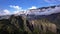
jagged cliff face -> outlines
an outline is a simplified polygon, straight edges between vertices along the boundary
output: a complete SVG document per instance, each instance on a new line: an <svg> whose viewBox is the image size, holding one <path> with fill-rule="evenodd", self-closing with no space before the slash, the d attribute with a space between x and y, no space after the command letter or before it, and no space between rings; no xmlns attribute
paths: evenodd
<svg viewBox="0 0 60 34"><path fill-rule="evenodd" d="M4 33L9 34L32 34L33 30L32 24L31 26L28 20L27 21L25 17L19 16L11 15L9 19L1 19L0 22L0 34L6 34Z"/></svg>
<svg viewBox="0 0 60 34"><path fill-rule="evenodd" d="M45 16L42 16L38 19L30 20L26 19L26 17L19 16L15 16L13 15L9 17L11 18L7 19L4 19L0 20L0 33L2 34L6 33L7 34L9 33L12 34L16 33L14 34L20 34L18 33L22 34L26 33L27 34L34 34L32 33L38 34L51 33L53 32L54 34L57 33L57 28L60 29L59 25L60 27L60 22L59 24L60 20L59 17L60 19L60 13L56 13L58 14L53 14Z"/></svg>
<svg viewBox="0 0 60 34"><path fill-rule="evenodd" d="M55 13L57 14L52 14L46 17L47 20L55 24L60 26L60 13Z"/></svg>
<svg viewBox="0 0 60 34"><path fill-rule="evenodd" d="M0 20L0 26L1 24L0 29L0 34L6 34L4 33L9 34L9 33L12 34L18 34L19 32L22 34L22 33L24 30L23 26L24 20L23 21L22 17L18 16L12 16L8 19L4 19ZM21 29L21 32L20 31Z"/></svg>
<svg viewBox="0 0 60 34"><path fill-rule="evenodd" d="M37 31L44 31L45 32L50 31L56 33L59 31L60 33L60 13L53 13L55 14L47 15L40 15L34 16L30 16L30 18L28 18L29 22L31 22L32 23L35 30L38 29ZM30 19L30 20L29 21L29 19Z"/></svg>

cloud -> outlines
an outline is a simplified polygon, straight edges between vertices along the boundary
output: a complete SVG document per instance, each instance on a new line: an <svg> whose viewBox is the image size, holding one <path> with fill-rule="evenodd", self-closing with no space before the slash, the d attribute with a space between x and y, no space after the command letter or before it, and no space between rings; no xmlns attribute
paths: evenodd
<svg viewBox="0 0 60 34"><path fill-rule="evenodd" d="M37 7L35 6L30 7L32 8L27 8L30 9L37 9Z"/></svg>
<svg viewBox="0 0 60 34"><path fill-rule="evenodd" d="M4 10L3 10L5 14L10 14L10 11L6 9Z"/></svg>
<svg viewBox="0 0 60 34"><path fill-rule="evenodd" d="M13 14L20 14L20 12L25 11L23 12L27 11L22 9L20 10L13 11Z"/></svg>
<svg viewBox="0 0 60 34"><path fill-rule="evenodd" d="M18 11L14 11L13 15L14 14L16 14L20 12Z"/></svg>
<svg viewBox="0 0 60 34"><path fill-rule="evenodd" d="M13 14L17 14L21 11L26 11L21 8L23 7L12 5L8 6L14 9L17 9L13 11Z"/></svg>
<svg viewBox="0 0 60 34"><path fill-rule="evenodd" d="M60 7L55 6L57 7L53 8L44 9L44 11L37 11L39 10L35 11L29 11L26 13L32 15L30 14L38 15L50 15L56 13L60 13Z"/></svg>
<svg viewBox="0 0 60 34"><path fill-rule="evenodd" d="M12 8L13 8L17 10L21 9L23 8L18 6L12 5L9 6Z"/></svg>
<svg viewBox="0 0 60 34"><path fill-rule="evenodd" d="M60 13L60 7L55 7L53 10L52 8L49 10L47 10L43 12L39 13L36 14L39 15L49 15L55 13Z"/></svg>
<svg viewBox="0 0 60 34"><path fill-rule="evenodd" d="M26 13L26 10L27 9L23 10L22 7L13 5L8 6L15 9L17 9L13 11L13 14L18 14L22 11L25 11L24 13ZM26 8L28 9L37 9L37 7L35 6L30 7L32 8Z"/></svg>
<svg viewBox="0 0 60 34"><path fill-rule="evenodd" d="M45 2L50 3L54 3L60 1L60 0L44 0Z"/></svg>
<svg viewBox="0 0 60 34"><path fill-rule="evenodd" d="M27 9L23 10L22 7L13 5L8 6L11 8L17 9L13 11L13 14L18 14L22 11L25 11L24 13L26 13L26 10ZM30 7L32 8L26 8L28 9L37 9L37 7L35 6Z"/></svg>
<svg viewBox="0 0 60 34"><path fill-rule="evenodd" d="M10 13L10 11L6 9L2 10L4 11L0 11L0 15L9 15Z"/></svg>

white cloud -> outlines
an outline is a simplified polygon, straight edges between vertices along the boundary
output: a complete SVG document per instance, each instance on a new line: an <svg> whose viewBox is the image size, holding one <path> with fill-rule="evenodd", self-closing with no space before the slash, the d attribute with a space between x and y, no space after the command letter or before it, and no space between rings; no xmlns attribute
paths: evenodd
<svg viewBox="0 0 60 34"><path fill-rule="evenodd" d="M14 14L16 14L20 12L18 11L14 11L13 15Z"/></svg>
<svg viewBox="0 0 60 34"><path fill-rule="evenodd" d="M4 10L5 14L10 14L10 11L6 9Z"/></svg>
<svg viewBox="0 0 60 34"><path fill-rule="evenodd" d="M45 2L50 3L54 3L58 1L59 0L45 0Z"/></svg>
<svg viewBox="0 0 60 34"><path fill-rule="evenodd" d="M13 14L17 14L21 11L26 11L21 8L23 7L12 5L10 5L10 7L15 9L17 9L13 11Z"/></svg>
<svg viewBox="0 0 60 34"><path fill-rule="evenodd" d="M27 13L27 14L31 14L40 15L50 15L56 13L60 13L60 7L55 7L54 9L52 8L47 9L42 12L38 11L31 11L33 12L29 11Z"/></svg>
<svg viewBox="0 0 60 34"><path fill-rule="evenodd" d="M27 8L30 9L37 9L37 7L35 6L30 7L32 8Z"/></svg>
<svg viewBox="0 0 60 34"><path fill-rule="evenodd" d="M21 9L23 8L18 6L12 5L9 6L12 8L13 8L17 10Z"/></svg>
<svg viewBox="0 0 60 34"><path fill-rule="evenodd" d="M25 12L26 14L26 10L23 10L22 7L13 5L8 6L15 9L17 9L13 11L13 14L17 14L21 12L19 11L25 11L24 14ZM29 9L36 9L38 7L35 6L30 7L32 8L26 8Z"/></svg>
<svg viewBox="0 0 60 34"><path fill-rule="evenodd" d="M22 9L20 10L13 11L13 14L18 14L23 11L27 11Z"/></svg>
<svg viewBox="0 0 60 34"><path fill-rule="evenodd" d="M9 15L10 13L10 11L6 9L2 11L1 10L0 15Z"/></svg>

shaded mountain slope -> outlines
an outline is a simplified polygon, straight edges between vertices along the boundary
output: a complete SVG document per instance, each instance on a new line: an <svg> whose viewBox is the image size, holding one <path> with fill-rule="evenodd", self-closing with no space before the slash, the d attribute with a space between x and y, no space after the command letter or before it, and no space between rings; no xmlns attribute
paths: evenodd
<svg viewBox="0 0 60 34"><path fill-rule="evenodd" d="M9 34L19 34L19 33L23 34L24 30L23 26L24 27L23 25L24 21L23 19L22 21L22 17L18 16L13 16L13 15L8 19L4 19L0 20L0 34L6 34L4 33Z"/></svg>
<svg viewBox="0 0 60 34"><path fill-rule="evenodd" d="M29 22L33 24L33 26L35 29L35 31L37 27L38 31L42 31L41 30L46 32L47 31L49 30L50 31L57 33L57 31L60 32L60 13L53 13L55 14L47 15L41 15L33 16L29 16L32 18L28 18ZM29 21L29 19L30 19L30 20ZM41 28L41 26L42 26L42 27ZM44 30L42 30L42 29L43 29ZM54 31L52 31L52 30L53 30Z"/></svg>
<svg viewBox="0 0 60 34"><path fill-rule="evenodd" d="M6 33L6 34L41 34L46 31L43 28L47 26L44 26L44 25L46 22L45 22L45 19L41 19L41 20L39 19L39 20L33 20L35 22L33 23L33 22L26 19L25 17L22 17L22 16L14 16L14 15L11 15L11 17L9 19L2 19L2 20L0 20L0 34L5 34ZM36 24L34 25L34 24ZM49 22L49 21L48 21ZM48 23L47 23L48 24ZM43 27L44 26L44 27ZM48 31L48 30L47 30Z"/></svg>

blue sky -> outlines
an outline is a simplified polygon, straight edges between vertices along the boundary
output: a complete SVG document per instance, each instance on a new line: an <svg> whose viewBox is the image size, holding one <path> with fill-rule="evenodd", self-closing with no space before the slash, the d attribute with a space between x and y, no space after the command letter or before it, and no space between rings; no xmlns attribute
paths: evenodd
<svg viewBox="0 0 60 34"><path fill-rule="evenodd" d="M48 6L59 5L60 4L60 0L0 0L0 12L5 12L3 13L7 12L10 13L8 12L12 13L16 12L15 13L21 10L32 9L42 7Z"/></svg>

